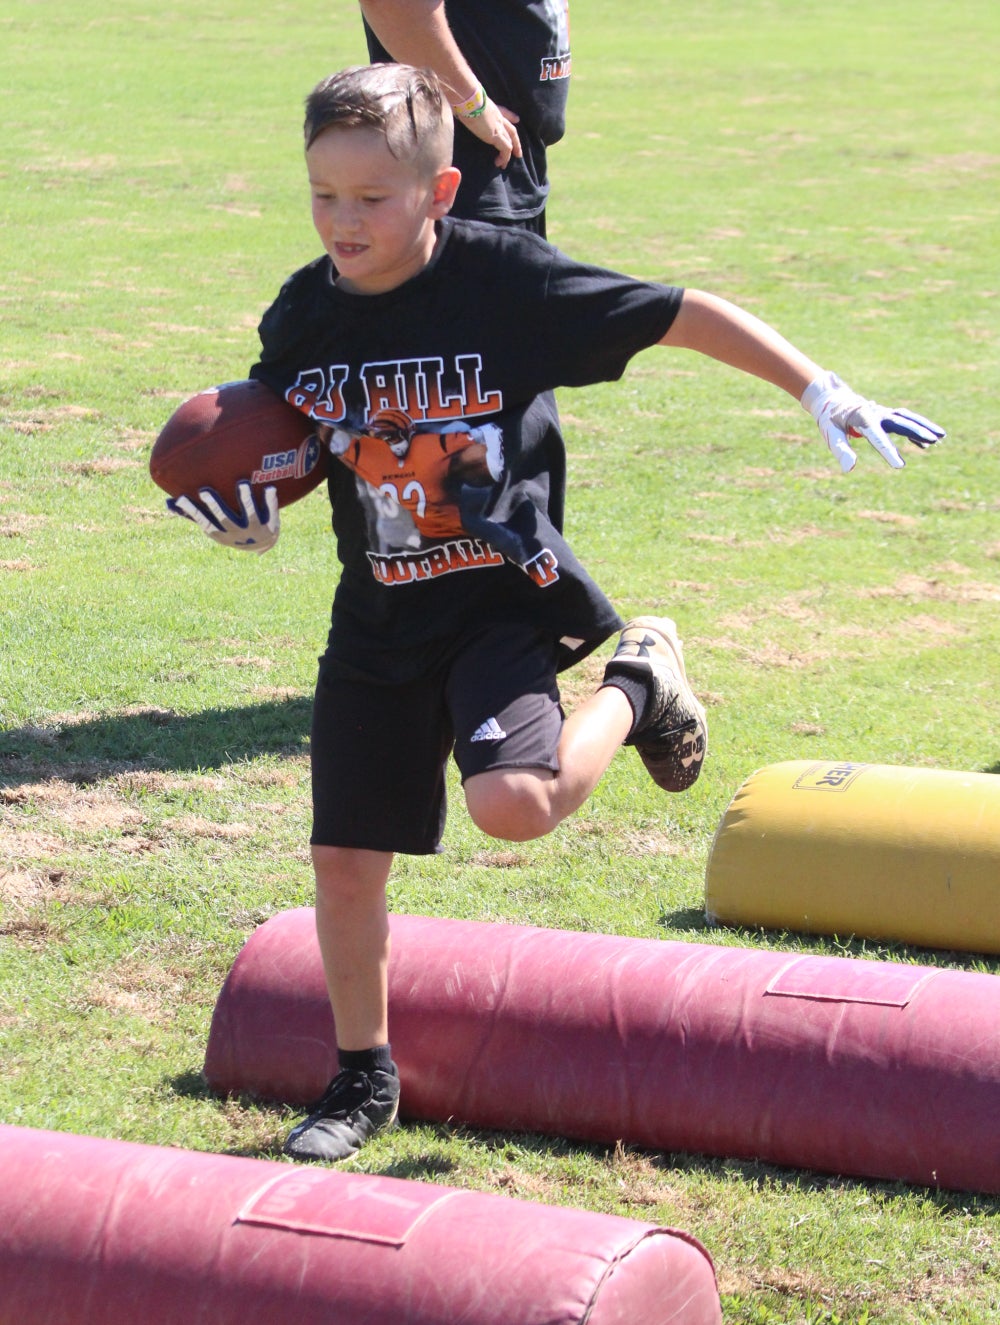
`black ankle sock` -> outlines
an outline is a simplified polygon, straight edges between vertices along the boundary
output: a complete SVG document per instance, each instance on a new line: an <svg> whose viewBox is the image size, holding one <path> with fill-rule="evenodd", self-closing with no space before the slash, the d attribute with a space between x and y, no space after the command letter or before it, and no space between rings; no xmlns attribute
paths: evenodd
<svg viewBox="0 0 1000 1325"><path fill-rule="evenodd" d="M390 1072L394 1070L391 1054L391 1046L388 1044L364 1050L350 1051L338 1049L338 1068L364 1072L369 1075L376 1070Z"/></svg>
<svg viewBox="0 0 1000 1325"><path fill-rule="evenodd" d="M641 725L649 702L649 686L645 679L623 673L617 674L605 675L603 686L614 686L624 693L633 711L633 721L626 739L632 737Z"/></svg>

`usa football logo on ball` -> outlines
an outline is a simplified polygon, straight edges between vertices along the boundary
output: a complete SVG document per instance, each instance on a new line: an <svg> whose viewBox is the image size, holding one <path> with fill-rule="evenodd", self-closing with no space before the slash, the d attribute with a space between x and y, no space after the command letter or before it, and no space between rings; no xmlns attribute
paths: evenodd
<svg viewBox="0 0 1000 1325"><path fill-rule="evenodd" d="M299 500L322 483L327 473L327 456L316 433L316 424L309 416L290 405L263 383L252 379L225 383L200 392L182 403L163 426L150 454L150 473L155 483L173 498L185 496L196 500L200 488L212 489L227 506L239 510L236 486L242 480L250 483L256 500L268 486L274 486L281 508Z"/></svg>

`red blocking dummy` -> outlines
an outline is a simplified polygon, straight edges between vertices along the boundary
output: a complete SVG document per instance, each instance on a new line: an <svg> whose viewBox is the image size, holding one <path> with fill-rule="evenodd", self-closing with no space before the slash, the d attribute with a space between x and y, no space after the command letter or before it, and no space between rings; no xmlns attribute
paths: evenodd
<svg viewBox="0 0 1000 1325"><path fill-rule="evenodd" d="M389 1178L0 1126L0 1325L253 1325L583 1325L717 1325L721 1318L714 1272L706 1250L685 1233L632 1220Z"/></svg>
<svg viewBox="0 0 1000 1325"><path fill-rule="evenodd" d="M395 915L390 970L390 1036L401 1076L403 1117L553 1134L594 1141L761 1160L822 1171L987 1192L1000 1192L1000 1151L995 1142L1000 1113L1000 980L992 975L898 964ZM319 1096L335 1068L335 1038L310 908L281 913L254 932L234 964L216 1003L204 1070L213 1090L305 1103Z"/></svg>

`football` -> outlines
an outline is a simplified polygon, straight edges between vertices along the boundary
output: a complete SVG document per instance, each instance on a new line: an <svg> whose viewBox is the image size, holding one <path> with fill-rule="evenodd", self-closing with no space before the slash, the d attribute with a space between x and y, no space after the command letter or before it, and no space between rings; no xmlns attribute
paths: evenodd
<svg viewBox="0 0 1000 1325"><path fill-rule="evenodd" d="M326 476L327 453L316 434L316 424L257 380L242 380L215 386L190 397L175 410L157 437L150 456L150 473L154 482L172 497L185 495L197 501L199 488L212 488L233 511L237 510L236 485L240 479L251 482L256 499L269 484L275 486L280 507L301 499L320 484Z"/></svg>

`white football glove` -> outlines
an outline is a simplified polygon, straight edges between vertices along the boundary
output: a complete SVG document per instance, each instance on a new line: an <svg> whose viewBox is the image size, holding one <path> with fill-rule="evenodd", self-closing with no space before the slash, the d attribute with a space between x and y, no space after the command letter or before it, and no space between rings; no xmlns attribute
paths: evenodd
<svg viewBox="0 0 1000 1325"><path fill-rule="evenodd" d="M198 493L199 499L209 514L187 496L168 499L166 505L170 512L191 520L209 537L221 545L260 553L267 551L277 542L280 530L280 518L276 487L272 485L265 488L263 494L265 509L261 511L255 502L250 481L243 480L237 483L237 493L242 509L242 514L235 513L228 508L212 488L201 488Z"/></svg>
<svg viewBox="0 0 1000 1325"><path fill-rule="evenodd" d="M845 473L854 468L857 457L847 440L848 436L865 438L891 467L898 469L906 464L888 434L898 435L923 448L933 445L946 435L943 429L922 416L905 409L889 409L859 395L844 384L834 372L824 372L809 385L801 397L801 404L815 419L828 446Z"/></svg>

